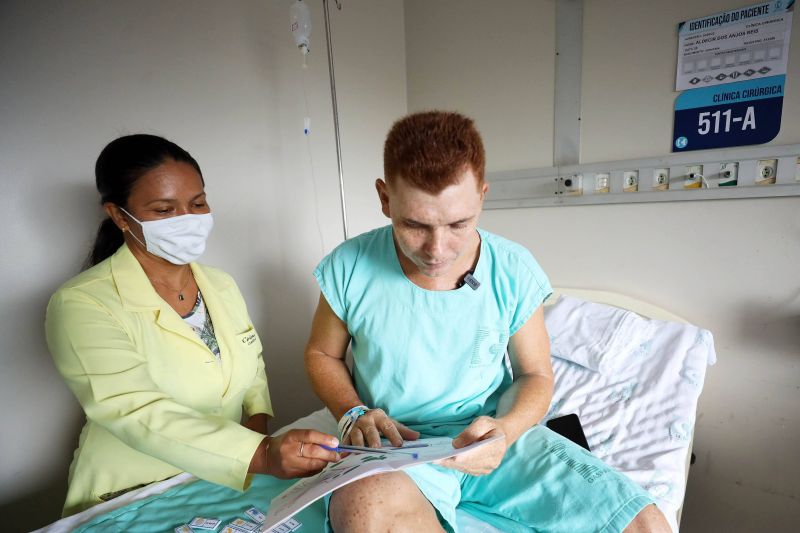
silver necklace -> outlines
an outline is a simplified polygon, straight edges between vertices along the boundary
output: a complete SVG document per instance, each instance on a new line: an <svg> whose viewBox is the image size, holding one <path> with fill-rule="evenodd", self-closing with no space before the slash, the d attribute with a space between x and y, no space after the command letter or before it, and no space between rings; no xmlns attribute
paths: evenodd
<svg viewBox="0 0 800 533"><path fill-rule="evenodd" d="M152 280L153 282L158 284L169 289L169 290L174 292L178 292L178 301L184 301L185 297L183 292L186 287L191 279L192 279L191 270L189 270L189 274L186 279L183 285L180 289L176 291L176 290L160 281Z"/></svg>

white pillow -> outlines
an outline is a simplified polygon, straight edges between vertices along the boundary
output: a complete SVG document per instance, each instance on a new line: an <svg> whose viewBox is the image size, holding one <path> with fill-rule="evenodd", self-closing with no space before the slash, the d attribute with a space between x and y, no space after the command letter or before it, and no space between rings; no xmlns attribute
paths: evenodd
<svg viewBox="0 0 800 533"><path fill-rule="evenodd" d="M550 336L551 352L553 356L575 363L591 370L605 374L612 373L626 363L630 355L644 342L652 336L654 328L651 321L629 311L608 305L595 303L568 296L562 295L556 303L545 308L545 323Z"/></svg>

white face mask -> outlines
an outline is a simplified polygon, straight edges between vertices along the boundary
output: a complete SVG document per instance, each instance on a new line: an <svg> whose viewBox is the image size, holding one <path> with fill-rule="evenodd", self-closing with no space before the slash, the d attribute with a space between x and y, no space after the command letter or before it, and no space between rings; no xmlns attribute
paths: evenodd
<svg viewBox="0 0 800 533"><path fill-rule="evenodd" d="M199 258L205 250L206 241L213 226L213 219L211 213L201 214L188 214L150 221L140 221L124 209L119 208L140 225L145 242L140 241L135 234L131 234L147 251L172 263L178 265L187 264Z"/></svg>

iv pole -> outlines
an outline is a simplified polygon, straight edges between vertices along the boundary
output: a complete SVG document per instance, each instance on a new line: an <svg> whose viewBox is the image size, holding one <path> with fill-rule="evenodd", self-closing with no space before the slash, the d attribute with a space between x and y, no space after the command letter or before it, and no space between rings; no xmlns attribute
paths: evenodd
<svg viewBox="0 0 800 533"><path fill-rule="evenodd" d="M328 0L323 0L328 63L331 91L336 151L339 180L340 195L343 229L344 239L348 240L348 233L343 172L339 124L338 109L336 93L333 55L330 25L329 4ZM341 11L341 4L339 0L335 0L337 8Z"/></svg>

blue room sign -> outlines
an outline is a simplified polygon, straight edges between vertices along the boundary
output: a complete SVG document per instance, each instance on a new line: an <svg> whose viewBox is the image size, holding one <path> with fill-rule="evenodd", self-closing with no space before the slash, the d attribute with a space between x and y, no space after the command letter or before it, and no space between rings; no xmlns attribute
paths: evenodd
<svg viewBox="0 0 800 533"><path fill-rule="evenodd" d="M672 151L677 152L767 143L775 138L780 130L784 91L785 75L770 77L684 91L675 101Z"/></svg>

